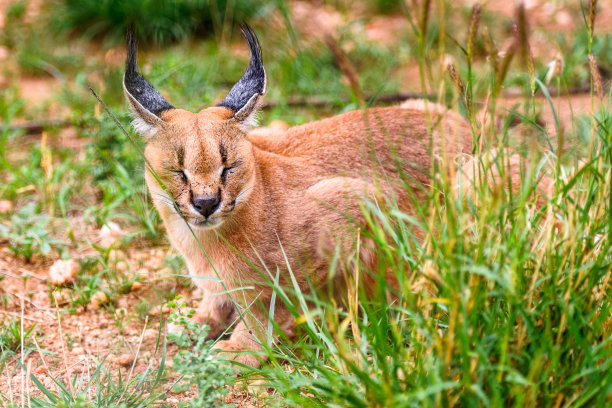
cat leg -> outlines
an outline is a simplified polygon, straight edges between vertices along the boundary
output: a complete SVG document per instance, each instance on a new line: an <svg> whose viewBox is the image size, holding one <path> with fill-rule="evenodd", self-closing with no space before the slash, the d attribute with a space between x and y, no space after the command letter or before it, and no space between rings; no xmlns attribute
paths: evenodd
<svg viewBox="0 0 612 408"><path fill-rule="evenodd" d="M259 367L263 361L267 360L267 356L262 352L264 349L263 345L276 342L278 339L275 333L269 333L268 328L269 316L268 314L269 306L263 305L254 305L248 310L242 312L242 316L237 316L238 320L229 339L218 341L214 347L224 352L226 359L233 361L252 367ZM295 319L289 310L277 300L273 316L275 324L287 337L291 338L295 336Z"/></svg>

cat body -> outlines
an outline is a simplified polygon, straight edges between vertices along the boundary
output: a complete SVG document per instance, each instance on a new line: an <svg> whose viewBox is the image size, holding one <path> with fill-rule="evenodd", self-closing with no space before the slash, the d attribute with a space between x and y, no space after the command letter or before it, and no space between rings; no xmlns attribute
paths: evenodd
<svg viewBox="0 0 612 408"><path fill-rule="evenodd" d="M391 198L401 210L410 213L411 197L424 197L424 190L429 186L432 160L451 163L460 155L471 153L472 136L467 123L440 106L421 101L408 103L403 107L374 108L350 112L280 131L247 133L259 101L265 90L266 81L258 41L250 28L243 28L251 49L251 63L246 73L219 105L194 113L174 108L136 71L136 42L129 37L124 89L136 118L133 126L147 139L145 155L148 163L146 182L172 242L184 257L195 284L202 289L203 298L194 318L210 325L210 338L221 335L232 322L236 323L228 340L219 341L216 346L225 351L258 350L266 339L272 289L269 283L277 280L283 288L296 285L303 291L321 287L335 278L330 270L330 256L338 247L343 254L355 253L355 232L363 223L363 198L382 202ZM274 310L274 320L289 336L293 333L293 315L277 300ZM255 367L260 362L253 354L241 353L233 357L238 361ZM358 256L374 268L376 260L365 244Z"/></svg>

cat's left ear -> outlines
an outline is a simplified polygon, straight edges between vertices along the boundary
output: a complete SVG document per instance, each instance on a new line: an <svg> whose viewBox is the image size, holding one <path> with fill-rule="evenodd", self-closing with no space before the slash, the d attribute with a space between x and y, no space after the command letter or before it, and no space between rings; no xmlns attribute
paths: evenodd
<svg viewBox="0 0 612 408"><path fill-rule="evenodd" d="M255 115L258 109L258 106L266 90L266 73L263 65L261 48L258 40L252 29L246 25L242 25L241 28L250 48L250 63L248 69L242 77L232 88L225 98L216 106L222 106L231 109L234 113L232 120L238 121L243 128L249 128L255 125Z"/></svg>
<svg viewBox="0 0 612 408"><path fill-rule="evenodd" d="M126 68L123 80L123 86L125 95L135 116L135 118L132 124L135 130L143 136L149 136L155 133L158 127L162 124L161 112L175 108L167 102L162 96L137 70L137 55L138 51L136 38L131 28L127 34L127 51Z"/></svg>

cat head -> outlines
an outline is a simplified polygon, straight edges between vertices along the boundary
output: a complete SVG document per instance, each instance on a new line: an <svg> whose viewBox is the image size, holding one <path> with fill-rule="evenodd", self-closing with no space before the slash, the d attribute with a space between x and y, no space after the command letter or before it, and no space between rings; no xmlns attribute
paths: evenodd
<svg viewBox="0 0 612 408"><path fill-rule="evenodd" d="M250 49L250 63L246 72L217 106L207 108L195 113L173 107L161 95L137 70L137 43L132 32L128 32L126 69L123 82L124 92L134 115L133 127L146 141L145 156L151 167L147 169L146 180L158 209L184 217L192 226L203 228L214 228L220 225L245 203L252 189L255 176L255 163L251 145L245 132L254 124L254 117L266 87L266 78L259 41L250 27L243 25L242 30ZM155 172L165 187L165 192L150 170Z"/></svg>

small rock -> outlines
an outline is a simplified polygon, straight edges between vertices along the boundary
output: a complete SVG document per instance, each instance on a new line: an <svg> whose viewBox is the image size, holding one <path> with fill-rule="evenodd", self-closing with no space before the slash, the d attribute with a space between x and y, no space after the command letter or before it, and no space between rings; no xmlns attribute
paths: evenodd
<svg viewBox="0 0 612 408"><path fill-rule="evenodd" d="M143 260L147 258L148 257L147 254L141 251L136 250L132 252L131 253L131 258L136 261Z"/></svg>
<svg viewBox="0 0 612 408"><path fill-rule="evenodd" d="M119 355L116 359L117 364L118 364L124 367L131 365L134 361L134 355L129 353Z"/></svg>
<svg viewBox="0 0 612 408"><path fill-rule="evenodd" d="M131 291L136 291L140 289L142 289L143 285L142 283L138 281L134 281L131 286Z"/></svg>
<svg viewBox="0 0 612 408"><path fill-rule="evenodd" d="M117 243L125 234L121 228L116 223L112 222L108 222L102 226L99 233L100 241L100 245L104 247L109 247Z"/></svg>
<svg viewBox="0 0 612 408"><path fill-rule="evenodd" d="M148 329L146 330L145 330L143 338L145 339L143 340L153 340L157 339L159 332L158 334L158 330L154 329Z"/></svg>
<svg viewBox="0 0 612 408"><path fill-rule="evenodd" d="M181 325L174 323L168 323L166 329L167 334L180 335L184 332L184 327Z"/></svg>
<svg viewBox="0 0 612 408"><path fill-rule="evenodd" d="M13 204L11 201L7 200L0 200L0 213L5 213L9 212L13 210Z"/></svg>
<svg viewBox="0 0 612 408"><path fill-rule="evenodd" d="M90 302L88 307L92 310L98 310L100 307L108 302L108 297L104 292L100 291L98 292L97 292L91 297Z"/></svg>
<svg viewBox="0 0 612 408"><path fill-rule="evenodd" d="M52 378L45 376L42 380L43 385L48 389L52 389L55 384Z"/></svg>
<svg viewBox="0 0 612 408"><path fill-rule="evenodd" d="M78 272L79 266L75 260L71 259L69 260L59 260L54 263L49 270L49 281L54 285L58 286L68 284L73 282Z"/></svg>
<svg viewBox="0 0 612 408"><path fill-rule="evenodd" d="M71 354L74 355L79 355L84 354L84 349L82 347L76 346L78 347L73 347L71 350Z"/></svg>
<svg viewBox="0 0 612 408"><path fill-rule="evenodd" d="M20 292L20 288L18 285L14 284L7 284L6 286L2 287L2 290L7 293L13 294L14 293L18 293Z"/></svg>
<svg viewBox="0 0 612 408"><path fill-rule="evenodd" d="M2 60L7 59L7 58L9 55L9 51L8 47L2 46L0 46L0 60Z"/></svg>
<svg viewBox="0 0 612 408"><path fill-rule="evenodd" d="M118 308L127 310L129 306L129 300L124 297L122 297L118 299L117 304Z"/></svg>

